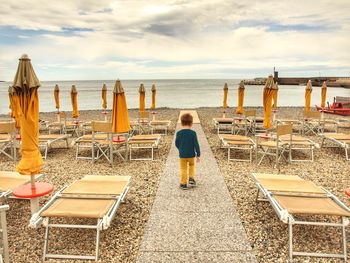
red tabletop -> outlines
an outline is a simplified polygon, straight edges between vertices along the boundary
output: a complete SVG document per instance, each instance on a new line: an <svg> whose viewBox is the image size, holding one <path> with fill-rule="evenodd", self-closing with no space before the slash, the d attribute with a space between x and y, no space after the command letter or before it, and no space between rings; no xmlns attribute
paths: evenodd
<svg viewBox="0 0 350 263"><path fill-rule="evenodd" d="M53 185L47 183L41 182L36 182L35 184L35 188L32 188L32 187L31 183L26 184L16 188L13 191L13 195L20 198L34 198L44 196L52 192L54 188Z"/></svg>
<svg viewBox="0 0 350 263"><path fill-rule="evenodd" d="M275 137L275 135L273 134L259 133L254 136L261 138L266 139L276 138Z"/></svg>
<svg viewBox="0 0 350 263"><path fill-rule="evenodd" d="M345 191L346 195L348 195L350 198L350 188L349 188Z"/></svg>
<svg viewBox="0 0 350 263"><path fill-rule="evenodd" d="M112 139L113 142L120 142L118 143L125 142L126 141L124 136L114 136Z"/></svg>

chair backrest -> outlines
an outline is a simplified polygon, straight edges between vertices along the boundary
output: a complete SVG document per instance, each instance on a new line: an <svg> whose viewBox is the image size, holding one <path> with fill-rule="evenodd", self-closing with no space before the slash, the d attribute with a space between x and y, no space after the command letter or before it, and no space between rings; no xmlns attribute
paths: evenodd
<svg viewBox="0 0 350 263"><path fill-rule="evenodd" d="M112 131L112 123L108 122L100 121L92 121L91 126L92 124L92 131L94 132L98 132L111 133Z"/></svg>
<svg viewBox="0 0 350 263"><path fill-rule="evenodd" d="M11 121L7 122L0 122L0 133L6 133L10 134L11 133L15 133L16 131L16 126L14 121Z"/></svg>
<svg viewBox="0 0 350 263"><path fill-rule="evenodd" d="M280 125L277 125L277 130L276 132L278 137L284 135L290 134L291 135L293 131L293 124L284 124Z"/></svg>
<svg viewBox="0 0 350 263"><path fill-rule="evenodd" d="M256 110L247 110L245 111L244 112L244 116L247 117L255 117L256 115Z"/></svg>
<svg viewBox="0 0 350 263"><path fill-rule="evenodd" d="M318 111L312 111L308 112L304 112L304 117L307 118L320 119L321 117L321 113Z"/></svg>

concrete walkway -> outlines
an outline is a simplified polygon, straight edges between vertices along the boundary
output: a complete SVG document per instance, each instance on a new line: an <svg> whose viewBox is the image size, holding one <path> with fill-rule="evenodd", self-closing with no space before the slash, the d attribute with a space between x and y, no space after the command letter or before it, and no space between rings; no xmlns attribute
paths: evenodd
<svg viewBox="0 0 350 263"><path fill-rule="evenodd" d="M144 235L136 263L161 262L168 263L191 262L256 262L239 217L234 207L226 185L221 175L215 159L200 124L194 124L193 128L197 133L202 152L201 163L196 166L196 173L197 187L186 191L179 189L179 167L178 152L173 142L167 161L164 172ZM177 129L181 127L178 124Z"/></svg>

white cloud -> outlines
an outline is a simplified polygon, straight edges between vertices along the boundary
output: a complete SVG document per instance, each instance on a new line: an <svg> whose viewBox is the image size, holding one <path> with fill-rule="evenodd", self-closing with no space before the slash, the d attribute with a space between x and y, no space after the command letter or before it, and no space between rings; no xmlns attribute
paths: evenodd
<svg viewBox="0 0 350 263"><path fill-rule="evenodd" d="M327 0L315 1L214 1L159 1L74 1L54 2L39 0L21 0L14 3L0 2L0 30L6 26L7 31L21 29L18 34L19 43L0 40L0 67L6 68L0 72L0 79L12 79L16 66L18 57L23 53L28 53L44 79L60 78L64 79L73 77L90 79L92 71L99 78L116 78L119 73L124 78L204 77L212 77L250 76L264 74L274 66L283 68L287 74L305 69L304 74L319 71L346 74L350 67L350 55L348 51L350 40L348 36L350 32L350 2L346 0L333 2ZM37 30L27 35L23 29Z"/></svg>

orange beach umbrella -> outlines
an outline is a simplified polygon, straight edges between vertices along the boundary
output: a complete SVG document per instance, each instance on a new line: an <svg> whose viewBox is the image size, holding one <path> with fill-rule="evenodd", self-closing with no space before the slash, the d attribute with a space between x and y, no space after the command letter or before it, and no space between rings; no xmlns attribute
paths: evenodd
<svg viewBox="0 0 350 263"><path fill-rule="evenodd" d="M272 93L273 103L273 110L276 111L277 109L277 105L278 89L278 83L276 82L273 86L272 90L273 94Z"/></svg>
<svg viewBox="0 0 350 263"><path fill-rule="evenodd" d="M107 105L107 89L106 84L103 84L102 91L102 106L104 110L105 111L106 111Z"/></svg>
<svg viewBox="0 0 350 263"><path fill-rule="evenodd" d="M145 110L145 89L143 84L141 84L139 90L139 110L140 112L144 112Z"/></svg>
<svg viewBox="0 0 350 263"><path fill-rule="evenodd" d="M227 104L228 90L228 86L226 82L224 85L223 91L224 90L223 106L224 110L226 110L228 105Z"/></svg>
<svg viewBox="0 0 350 263"><path fill-rule="evenodd" d="M156 107L156 88L154 84L152 86L151 92L152 90L152 100L151 109L154 111Z"/></svg>
<svg viewBox="0 0 350 263"><path fill-rule="evenodd" d="M241 80L239 84L238 91L238 104L236 112L238 114L243 114L244 110L243 109L244 95L244 91L245 89L243 80Z"/></svg>
<svg viewBox="0 0 350 263"><path fill-rule="evenodd" d="M326 102L326 98L327 88L326 82L323 82L323 84L321 90L321 107L325 107Z"/></svg>
<svg viewBox="0 0 350 263"><path fill-rule="evenodd" d="M56 84L54 90L54 95L55 103L57 111L59 111L60 107L59 93L60 91L58 85L59 84Z"/></svg>
<svg viewBox="0 0 350 263"><path fill-rule="evenodd" d="M23 55L20 59L16 75L14 79L13 87L15 90L14 96L18 98L17 104L18 102L17 113L20 118L22 143L21 148L22 157L16 169L19 173L32 176L32 184L34 181L34 175L40 173L43 163L42 157L38 146L39 126L39 107L38 88L40 87L40 83L32 67L29 57L27 55Z"/></svg>
<svg viewBox="0 0 350 263"><path fill-rule="evenodd" d="M270 75L267 79L267 81L266 81L263 93L263 97L264 115L264 126L267 130L268 129L271 127L271 115L272 101L273 89L274 81L272 75Z"/></svg>
<svg viewBox="0 0 350 263"><path fill-rule="evenodd" d="M115 133L126 133L130 131L130 123L128 115L128 109L127 107L126 100L123 87L120 81L121 80L117 80L114 87L113 94L113 98L112 119L112 132Z"/></svg>
<svg viewBox="0 0 350 263"><path fill-rule="evenodd" d="M78 108L78 104L77 97L78 93L76 88L75 85L72 85L71 92L71 102L73 111L72 112L72 117L74 118L78 118L80 114L79 115Z"/></svg>
<svg viewBox="0 0 350 263"><path fill-rule="evenodd" d="M311 80L309 80L306 87L305 92L305 112L310 112L311 98L312 88L312 84Z"/></svg>

